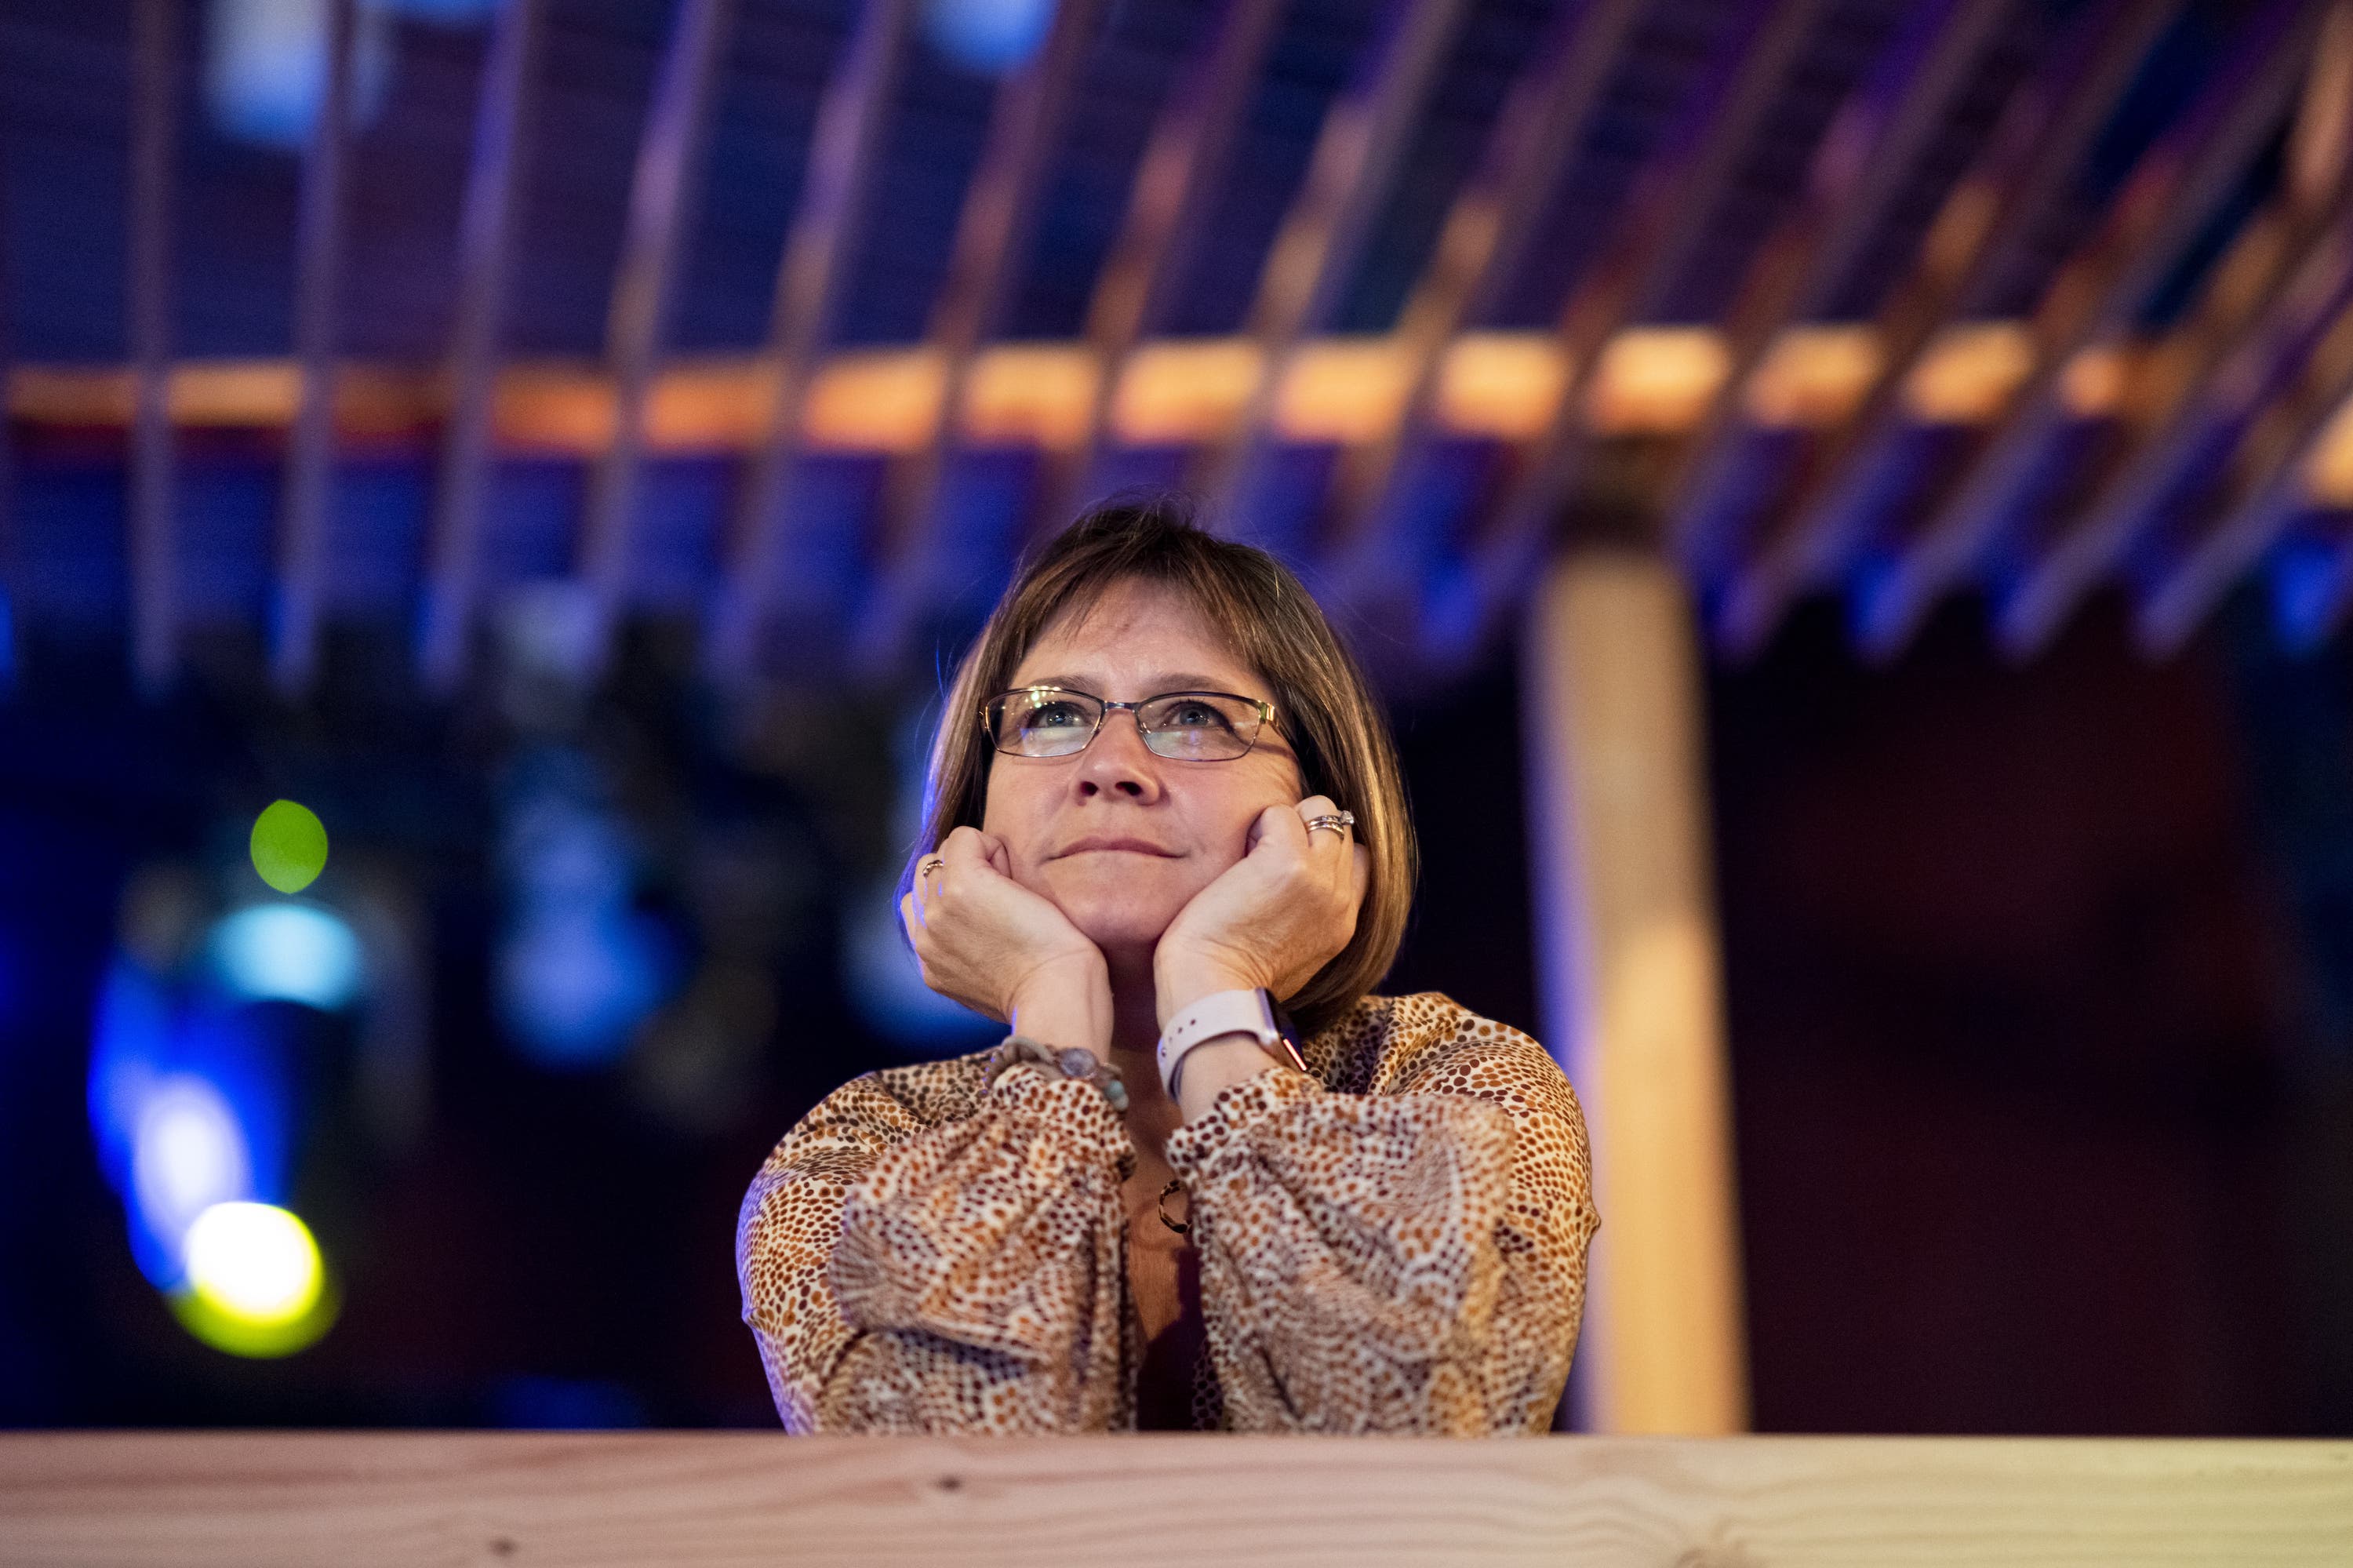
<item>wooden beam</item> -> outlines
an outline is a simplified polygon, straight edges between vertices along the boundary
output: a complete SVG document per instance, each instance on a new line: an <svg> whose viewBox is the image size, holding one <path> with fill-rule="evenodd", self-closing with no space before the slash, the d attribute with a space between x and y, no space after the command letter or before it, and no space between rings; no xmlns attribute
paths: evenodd
<svg viewBox="0 0 2353 1568"><path fill-rule="evenodd" d="M1524 642L1527 791L1547 1040L1584 1101L1591 1140L1596 1205L1604 1222L1589 1250L1586 1309L1576 1377L1582 1428L1607 1433L1708 1435L1745 1430L1749 1413L1735 1167L1708 825L1699 655L1683 586L1665 561L1630 553L1570 554L1550 566L1534 597Z"/></svg>
<svg viewBox="0 0 2353 1568"><path fill-rule="evenodd" d="M1125 217L1092 294L1085 335L1094 360L1092 394L1081 436L1067 452L1050 452L1031 511L1031 530L1060 526L1091 477L1113 427L1113 410L1135 350L1164 320L1174 287L1200 247L1209 211L1287 0L1228 0L1208 40L1167 97L1131 186Z"/></svg>
<svg viewBox="0 0 2353 1568"><path fill-rule="evenodd" d="M2011 267L2054 206L2071 200L2081 161L2111 116L2171 11L2141 0L2105 0L2082 9L2031 81L2010 97L1990 140L1948 193L1924 237L1915 266L1882 303L1875 321L1883 353L1865 397L1807 451L1794 490L1772 496L1746 549L1747 563L1730 577L1715 628L1718 641L1736 654L1758 647L1790 599L1826 575L1852 547L1871 497L1903 456L1902 440L1913 423L1909 395L1930 349ZM1730 503L1729 476L1701 473L1682 505L1713 514ZM1713 515L1681 524L1685 537L1717 549Z"/></svg>
<svg viewBox="0 0 2353 1568"><path fill-rule="evenodd" d="M1802 197L1761 246L1725 323L1729 371L1697 436L1684 446L1666 483L1671 548L1702 581L1716 573L1720 546L1711 525L1723 511L1724 493L1737 482L1739 450L1757 427L1746 402L1768 352L1793 324L1827 315L1868 240L1878 232L1933 139L1945 129L1953 98L1966 87L1989 44L2015 9L2010 0L1961 0L1950 5L1919 6L1848 99L1816 148Z"/></svg>
<svg viewBox="0 0 2353 1568"><path fill-rule="evenodd" d="M943 488L950 458L966 422L976 356L995 326L1026 256L1031 219L1054 154L1069 97L1097 33L1103 0L1059 0L1047 38L997 94L977 168L965 193L944 277L933 308L926 345L937 361L939 412L921 450L886 479L878 550L878 582L858 633L857 662L871 670L889 664L928 605L934 588Z"/></svg>
<svg viewBox="0 0 2353 1568"><path fill-rule="evenodd" d="M1883 657L1903 645L1943 594L1974 570L2031 491L2041 458L2070 420L2065 370L2079 352L2126 334L2135 317L2228 196L2273 132L2306 59L2316 8L2305 0L2275 0L2245 26L2237 48L2198 101L2141 160L2093 240L2068 260L2049 288L2036 317L2039 351L2035 373L2013 402L2011 414L1982 445L1884 581L1869 590L1858 612L1858 635L1864 647Z"/></svg>
<svg viewBox="0 0 2353 1568"><path fill-rule="evenodd" d="M1464 0L1390 0L1380 36L1345 91L1326 113L1306 174L1264 261L1247 328L1259 345L1258 376L1231 433L1196 462L1195 484L1206 496L1205 519L1211 527L1244 537L1259 535L1249 507L1271 430L1275 396L1302 342L1327 327L1356 268L1409 143L1409 134L1466 9Z"/></svg>
<svg viewBox="0 0 2353 1568"><path fill-rule="evenodd" d="M17 1563L228 1568L386 1568L426 1561L583 1564L659 1561L688 1568L780 1560L884 1568L1074 1568L1105 1563L1282 1568L1303 1563L1493 1568L1851 1564L1952 1568L2341 1568L2353 1527L2353 1442L2311 1440L1786 1436L1700 1440L1591 1437L1486 1443L1136 1433L1092 1436L797 1436L748 1432L136 1433L0 1433L0 1505Z"/></svg>
<svg viewBox="0 0 2353 1568"><path fill-rule="evenodd" d="M836 350L816 370L798 440L810 451L907 457L934 440L941 403L937 357L923 345ZM1134 353L1105 439L1161 446L1209 442L1229 429L1257 377L1255 346L1246 339L1187 337L1142 343ZM1605 434L1683 437L1698 427L1723 380L1727 354L1712 328L1632 325L1604 344L1588 414ZM1461 334L1442 357L1435 406L1438 430L1473 439L1524 441L1543 431L1568 376L1557 336L1547 330ZM1276 432L1282 440L1371 445L1398 418L1411 361L1394 338L1326 337L1303 345L1277 398ZM990 344L975 354L964 433L997 444L1066 449L1082 433L1093 390L1091 345L1074 342ZM774 366L764 355L716 354L670 358L653 378L642 438L649 454L750 457L765 440ZM537 458L599 459L610 444L617 398L610 373L567 359L502 361L493 379L491 438L494 450ZM1768 427L1812 429L1840 422L1862 400L1883 357L1871 328L1820 323L1791 327L1760 366L1750 398ZM382 361L340 366L334 414L339 440L389 455L435 450L453 405L446 373ZM169 411L178 430L284 431L299 404L300 367L290 360L181 360L169 372ZM133 424L135 379L123 366L21 365L10 385L9 416L35 440L122 440ZM2025 373L2022 323L1986 321L1942 334L1917 360L1914 379L1940 421L1970 425L1994 418ZM2142 362L2168 353L2162 339L2101 355L2078 390L2094 414L2120 405ZM2323 470L2318 497L2353 496L2353 450L2344 467Z"/></svg>
<svg viewBox="0 0 2353 1568"><path fill-rule="evenodd" d="M1398 525L1398 514L1438 426L1441 376L1448 349L1519 266L1552 197L1577 151L1626 41L1645 10L1643 0L1567 0L1501 108L1479 164L1452 204L1430 260L1399 316L1396 334L1409 364L1403 409L1396 425L1378 440L1347 450L1335 474L1325 551L1343 598L1360 593L1385 564L1384 554Z"/></svg>
<svg viewBox="0 0 2353 1568"><path fill-rule="evenodd" d="M1667 139L1640 172L1607 249L1573 289L1561 314L1559 332L1571 376L1541 436L1521 447L1504 496L1471 543L1468 613L1425 618L1425 630L1441 621L1456 629L1441 657L1453 657L1482 641L1491 622L1540 564L1562 505L1588 454L1593 432L1587 416L1594 384L1602 372L1602 349L1627 323L1652 315L1707 237L1706 225L1824 11L1824 0L1766 0L1726 48Z"/></svg>
<svg viewBox="0 0 2353 1568"><path fill-rule="evenodd" d="M304 161L298 226L293 334L301 390L289 440L272 644L272 673L280 692L290 696L305 693L313 680L326 566L325 535L332 502L334 453L335 330L342 265L343 197L349 143L356 17L354 0L327 0L325 82Z"/></svg>
<svg viewBox="0 0 2353 1568"><path fill-rule="evenodd" d="M448 358L449 410L442 439L436 509L417 639L418 669L427 689L445 695L456 688L464 672L477 596L482 523L490 473L492 412L500 355L498 347L515 248L516 199L522 178L526 108L542 0L509 0L498 8L483 67L459 244L456 319Z"/></svg>
<svg viewBox="0 0 2353 1568"><path fill-rule="evenodd" d="M2299 265L2328 266L2313 249L2353 219L2353 179L2348 179L2348 132L2353 130L2353 3L2333 5L2316 49L2280 193L2246 227L2210 273L2187 328L2174 334L2173 349L2146 367L2129 404L2138 436L2113 463L2089 500L2062 524L1996 612L1997 635L2014 658L2031 657L2056 635L2083 595L2132 552L2136 540L2158 525L2168 503L2201 462L2211 463L2227 435L2242 432L2269 385L2311 344L2315 288L2326 293L2326 281L2292 282Z"/></svg>
<svg viewBox="0 0 2353 1568"><path fill-rule="evenodd" d="M705 668L723 679L739 679L754 668L768 623L786 541L787 482L803 450L802 433L824 346L832 335L850 261L860 242L902 56L913 0L866 0L818 111L797 206L779 265L766 350L770 371L766 417L734 516L718 604L706 627Z"/></svg>
<svg viewBox="0 0 2353 1568"><path fill-rule="evenodd" d="M176 160L180 41L178 0L140 0L132 14L131 161L127 310L134 401L130 459L128 511L132 614L132 666L138 687L151 699L163 694L176 670L179 620L177 537L174 511L174 435L168 402L173 311L173 179Z"/></svg>
<svg viewBox="0 0 2353 1568"><path fill-rule="evenodd" d="M2219 522L2192 543L2148 592L2137 617L2140 640L2148 651L2164 655L2179 650L2232 582L2277 539L2303 507L2306 468L2330 420L2353 394L2353 228L2340 221L2317 259L2290 292L2318 306L2300 343L2282 355L2272 379L2285 382L2238 431L2212 514Z"/></svg>
<svg viewBox="0 0 2353 1568"><path fill-rule="evenodd" d="M608 313L607 340L617 393L612 437L592 482L577 564L591 628L586 676L595 674L608 655L615 626L627 610L634 554L637 496L644 451L647 406L661 355L673 276L688 223L708 109L722 59L733 0L678 0L672 29L657 77L633 175L628 223Z"/></svg>

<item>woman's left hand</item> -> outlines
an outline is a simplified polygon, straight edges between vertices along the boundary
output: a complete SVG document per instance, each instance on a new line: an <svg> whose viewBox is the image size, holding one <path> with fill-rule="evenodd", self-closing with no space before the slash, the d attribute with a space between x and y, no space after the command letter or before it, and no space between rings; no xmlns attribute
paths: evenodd
<svg viewBox="0 0 2353 1568"><path fill-rule="evenodd" d="M1221 990L1263 987L1279 1000L1293 994L1349 943L1368 880L1369 856L1346 828L1308 831L1307 820L1339 810L1330 798L1317 794L1291 806L1270 806L1252 821L1244 856L1198 892L1172 921L1155 949L1155 974L1160 1023L1199 997Z"/></svg>

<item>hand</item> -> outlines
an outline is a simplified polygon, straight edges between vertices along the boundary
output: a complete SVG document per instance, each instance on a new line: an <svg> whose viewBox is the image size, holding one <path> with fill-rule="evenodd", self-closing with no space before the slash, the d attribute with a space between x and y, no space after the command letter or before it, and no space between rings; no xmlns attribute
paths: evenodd
<svg viewBox="0 0 2353 1568"><path fill-rule="evenodd" d="M929 988L990 1018L1057 1046L1078 1045L1102 1054L1108 1050L1110 1022L1108 965L1100 951L1052 902L1012 881L1007 845L996 836L968 826L955 829L935 852L944 864L917 877L914 889L901 900L902 916Z"/></svg>
<svg viewBox="0 0 2353 1568"><path fill-rule="evenodd" d="M1330 798L1317 794L1291 806L1269 807L1250 825L1244 856L1193 895L1161 938L1154 956L1160 1024L1183 1007L1214 991L1263 987L1278 999L1292 996L1347 946L1368 881L1369 855L1347 830L1308 832L1306 820L1339 810Z"/></svg>

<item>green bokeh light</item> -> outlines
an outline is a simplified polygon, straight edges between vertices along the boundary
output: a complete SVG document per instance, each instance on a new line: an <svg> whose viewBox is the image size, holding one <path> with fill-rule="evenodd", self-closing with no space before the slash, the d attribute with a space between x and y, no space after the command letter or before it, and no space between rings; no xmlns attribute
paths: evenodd
<svg viewBox="0 0 2353 1568"><path fill-rule="evenodd" d="M256 821L250 838L250 855L256 870L265 883L279 893L292 895L310 885L322 871L328 856L328 839L321 820L307 808L290 800L279 800L265 809Z"/></svg>

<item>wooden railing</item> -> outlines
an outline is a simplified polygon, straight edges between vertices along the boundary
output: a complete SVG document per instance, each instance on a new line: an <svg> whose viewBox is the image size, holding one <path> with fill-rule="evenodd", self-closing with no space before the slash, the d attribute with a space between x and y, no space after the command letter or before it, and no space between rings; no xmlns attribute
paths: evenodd
<svg viewBox="0 0 2353 1568"><path fill-rule="evenodd" d="M2353 1442L1786 1437L1436 1440L1135 1436L1069 1439L796 1438L765 1434L139 1434L0 1435L0 1563L224 1565L788 1563L1078 1565L1563 1564L1656 1568L1796 1568L1807 1564L2158 1564L2341 1567L2353 1561Z"/></svg>

